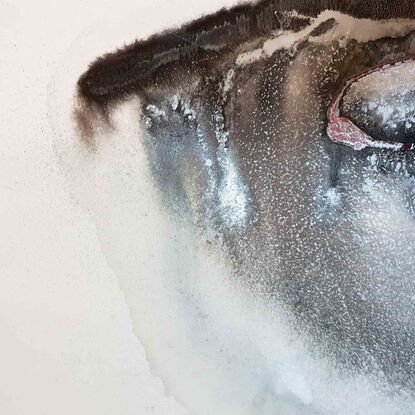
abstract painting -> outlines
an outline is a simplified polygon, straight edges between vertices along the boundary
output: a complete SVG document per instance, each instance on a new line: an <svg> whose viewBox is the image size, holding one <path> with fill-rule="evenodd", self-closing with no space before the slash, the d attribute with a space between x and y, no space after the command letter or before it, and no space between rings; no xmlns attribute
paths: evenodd
<svg viewBox="0 0 415 415"><path fill-rule="evenodd" d="M408 0L262 0L254 2L222 2L187 14L184 2L177 2L186 17L173 21L163 20L162 1L153 19L156 23L136 39L116 37L112 47L88 41L75 72L62 65L51 87L58 96L67 70L77 76L67 83L68 100L51 108L55 152L71 198L87 215L98 249L122 298L124 318L138 346L143 348L150 375L161 380L162 394L174 400L174 409L140 409L137 413L216 415L411 415L415 409L415 2ZM123 382L133 395L144 394ZM126 365L134 359L125 351ZM77 55L74 47L66 56ZM111 29L104 35L111 40Z"/></svg>

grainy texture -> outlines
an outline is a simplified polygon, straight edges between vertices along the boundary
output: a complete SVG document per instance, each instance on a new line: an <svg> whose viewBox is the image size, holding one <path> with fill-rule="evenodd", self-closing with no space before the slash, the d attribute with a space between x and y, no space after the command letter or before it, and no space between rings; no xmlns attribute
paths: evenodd
<svg viewBox="0 0 415 415"><path fill-rule="evenodd" d="M382 376L393 393L406 388L411 394L415 390L414 259L415 242L414 155L405 151L396 153L374 149L358 152L331 142L326 135L326 110L341 81L350 75L393 58L403 58L414 51L414 21L374 22L370 27L348 33L346 25L363 23L347 16L372 20L415 17L415 4L411 1L286 1L261 2L224 11L132 45L96 60L79 80L77 118L84 137L92 137L96 119L110 123L112 108L135 94L140 97L146 134L144 141L154 179L171 214L194 225L204 239L220 247L227 257L236 276L258 295L280 302L296 320L298 330L313 335L315 350L328 355L345 370ZM327 9L344 13L323 13L316 21L316 16ZM372 38L363 32L375 33Z"/></svg>

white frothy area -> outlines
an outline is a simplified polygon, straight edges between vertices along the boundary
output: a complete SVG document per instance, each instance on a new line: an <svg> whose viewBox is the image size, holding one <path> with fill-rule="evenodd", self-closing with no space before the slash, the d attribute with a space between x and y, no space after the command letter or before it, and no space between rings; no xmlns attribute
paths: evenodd
<svg viewBox="0 0 415 415"><path fill-rule="evenodd" d="M137 103L132 102L119 110L115 117L118 133L103 137L99 152L91 158L79 159L79 155L72 161L77 165L76 172L72 177L79 198L95 220L103 251L110 265L117 275L128 305L135 333L144 345L152 371L163 380L167 394L172 395L193 414L208 415L218 414L235 415L291 414L295 415L334 414L350 415L355 414L380 415L407 414L412 404L403 397L390 398L381 392L377 379L341 374L325 358L309 354L308 339L297 334L288 316L275 304L268 304L246 292L232 276L221 253L201 242L193 230L181 223L174 223L159 202L160 196L155 187L148 168L148 163L139 139L141 134L136 123Z"/></svg>
<svg viewBox="0 0 415 415"><path fill-rule="evenodd" d="M241 53L237 58L235 62L237 66L244 66L252 63L262 58L269 57L278 50L294 48L297 43L308 38L311 42L320 43L328 43L334 40L355 40L361 42L366 42L375 40L385 37L399 37L406 34L415 29L415 21L407 19L393 19L385 21L375 21L368 19L359 19L337 12L327 10L322 12L313 20L311 24L299 31L279 31L275 36L270 39L265 41L261 48ZM310 33L324 22L332 18L335 18L337 24L325 33L319 36L309 38Z"/></svg>

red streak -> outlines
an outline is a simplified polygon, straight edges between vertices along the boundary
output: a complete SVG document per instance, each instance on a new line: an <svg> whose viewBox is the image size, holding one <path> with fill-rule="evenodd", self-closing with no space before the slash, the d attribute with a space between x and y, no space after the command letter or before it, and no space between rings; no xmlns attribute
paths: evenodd
<svg viewBox="0 0 415 415"><path fill-rule="evenodd" d="M350 119L340 116L340 103L346 89L353 83L359 79L377 71L403 63L411 60L415 60L415 55L407 58L390 61L373 67L345 79L336 93L327 111L328 122L327 133L330 139L334 142L350 146L357 150L361 150L368 147L389 149L395 151L404 150L415 151L415 144L407 143L403 143L392 141L384 141L376 139L372 137L357 126Z"/></svg>

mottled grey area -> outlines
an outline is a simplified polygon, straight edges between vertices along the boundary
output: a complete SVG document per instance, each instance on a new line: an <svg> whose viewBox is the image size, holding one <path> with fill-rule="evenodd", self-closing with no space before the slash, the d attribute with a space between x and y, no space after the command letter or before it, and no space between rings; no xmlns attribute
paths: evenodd
<svg viewBox="0 0 415 415"><path fill-rule="evenodd" d="M297 329L311 334L316 352L324 352L345 370L380 374L393 392L403 388L415 392L415 257L415 185L414 154L368 149L360 152L331 142L326 135L326 110L341 79L387 60L406 57L415 36L411 33L401 38L384 38L366 43L351 41L316 43L307 37L293 48L278 50L270 56L245 66L235 66L239 54L257 47L277 28L299 30L310 23L307 17L283 14L278 19L269 17L293 7L310 17L327 8L338 9L356 16L379 18L414 15L414 2L310 1L261 2L256 7L243 6L191 24L172 34L167 33L98 60L80 80L81 105L77 113L78 122L90 144L96 118L108 119L112 106L137 93L141 98L146 132L145 145L155 180L171 213L198 228L201 237L221 247L232 265L235 277L245 282L256 294L278 301L297 319ZM319 36L334 26L330 21L310 35Z"/></svg>

